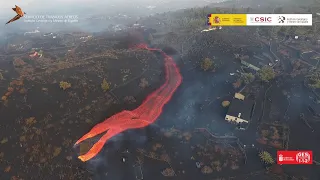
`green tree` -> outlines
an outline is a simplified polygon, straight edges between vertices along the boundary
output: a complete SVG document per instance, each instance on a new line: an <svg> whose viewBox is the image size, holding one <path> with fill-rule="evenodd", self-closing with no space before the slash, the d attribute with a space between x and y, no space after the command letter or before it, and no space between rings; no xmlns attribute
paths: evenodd
<svg viewBox="0 0 320 180"><path fill-rule="evenodd" d="M265 66L261 68L259 72L259 76L262 81L264 82L268 82L273 79L275 78L275 73L272 67L268 66Z"/></svg>
<svg viewBox="0 0 320 180"><path fill-rule="evenodd" d="M62 80L59 84L60 88L64 90L71 88L71 84L67 82L63 81Z"/></svg>
<svg viewBox="0 0 320 180"><path fill-rule="evenodd" d="M311 88L318 89L320 89L320 71L317 71L311 74L312 75L307 76L308 84Z"/></svg>
<svg viewBox="0 0 320 180"><path fill-rule="evenodd" d="M104 92L108 91L110 89L110 85L109 84L106 80L107 79L103 79L102 84L101 82L101 87Z"/></svg>
<svg viewBox="0 0 320 180"><path fill-rule="evenodd" d="M267 164L274 164L275 162L270 153L265 151L263 151L259 153L259 158L260 156L261 161Z"/></svg>
<svg viewBox="0 0 320 180"><path fill-rule="evenodd" d="M201 67L204 71L213 70L214 70L215 66L214 68L214 64L213 60L212 60L209 58L205 58L201 63Z"/></svg>
<svg viewBox="0 0 320 180"><path fill-rule="evenodd" d="M254 81L255 80L255 76L251 73L242 73L241 76L242 83L243 82L246 84L248 84Z"/></svg>

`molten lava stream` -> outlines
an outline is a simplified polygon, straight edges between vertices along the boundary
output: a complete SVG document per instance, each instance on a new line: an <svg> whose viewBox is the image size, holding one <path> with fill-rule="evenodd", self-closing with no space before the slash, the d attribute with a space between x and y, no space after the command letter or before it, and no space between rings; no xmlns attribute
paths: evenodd
<svg viewBox="0 0 320 180"><path fill-rule="evenodd" d="M139 107L134 110L130 111L123 111L114 115L93 127L90 131L78 140L75 144L78 144L87 139L98 135L104 132L106 132L92 148L85 154L77 157L84 162L89 160L94 157L100 152L104 145L109 139L118 134L129 129L143 128L155 122L160 115L165 104L168 103L174 93L180 85L182 81L182 77L173 59L165 53L160 49L146 47L148 46L144 44L140 44L135 47L138 48L143 48L152 51L157 51L161 53L164 58L165 70L165 83L159 88L148 96L145 100Z"/></svg>

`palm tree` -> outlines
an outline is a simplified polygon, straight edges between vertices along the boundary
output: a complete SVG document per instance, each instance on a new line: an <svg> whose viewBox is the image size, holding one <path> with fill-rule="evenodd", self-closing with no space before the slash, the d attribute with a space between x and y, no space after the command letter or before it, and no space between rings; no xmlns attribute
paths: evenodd
<svg viewBox="0 0 320 180"><path fill-rule="evenodd" d="M266 152L267 151L263 151L259 153L259 156L262 161L266 164L271 165L269 164L274 164L275 162L273 158L270 153Z"/></svg>

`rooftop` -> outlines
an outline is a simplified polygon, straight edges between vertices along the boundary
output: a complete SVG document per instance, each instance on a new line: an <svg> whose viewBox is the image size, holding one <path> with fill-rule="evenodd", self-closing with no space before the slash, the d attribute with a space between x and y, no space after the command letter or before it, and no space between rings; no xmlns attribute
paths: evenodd
<svg viewBox="0 0 320 180"><path fill-rule="evenodd" d="M253 65L259 68L260 68L264 66L268 65L269 61L265 58L267 57L261 56L254 56L250 57L247 59L242 60Z"/></svg>
<svg viewBox="0 0 320 180"><path fill-rule="evenodd" d="M240 115L240 118L246 120L250 120L251 118L251 114L253 106L253 101L248 99L242 100L235 98L234 98L231 103L229 108L227 114L228 115L232 116L237 117Z"/></svg>

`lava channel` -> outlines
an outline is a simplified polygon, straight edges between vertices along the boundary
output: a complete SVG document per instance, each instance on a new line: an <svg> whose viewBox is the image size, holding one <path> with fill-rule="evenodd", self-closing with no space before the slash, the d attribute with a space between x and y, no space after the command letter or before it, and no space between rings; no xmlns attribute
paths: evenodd
<svg viewBox="0 0 320 180"><path fill-rule="evenodd" d="M164 58L165 76L165 83L159 88L148 96L140 106L135 109L131 111L125 110L110 117L106 119L102 122L96 125L86 134L78 140L75 144L76 145L87 139L98 135L104 132L106 132L92 147L87 153L77 157L84 162L89 160L94 157L100 152L104 145L109 139L118 134L129 129L133 129L142 128L147 126L155 122L162 112L164 105L168 103L174 93L180 85L182 81L182 77L176 64L173 59L160 49L154 48L150 48L145 44L140 44L135 47L140 48L146 49L152 51L157 51L161 53Z"/></svg>

